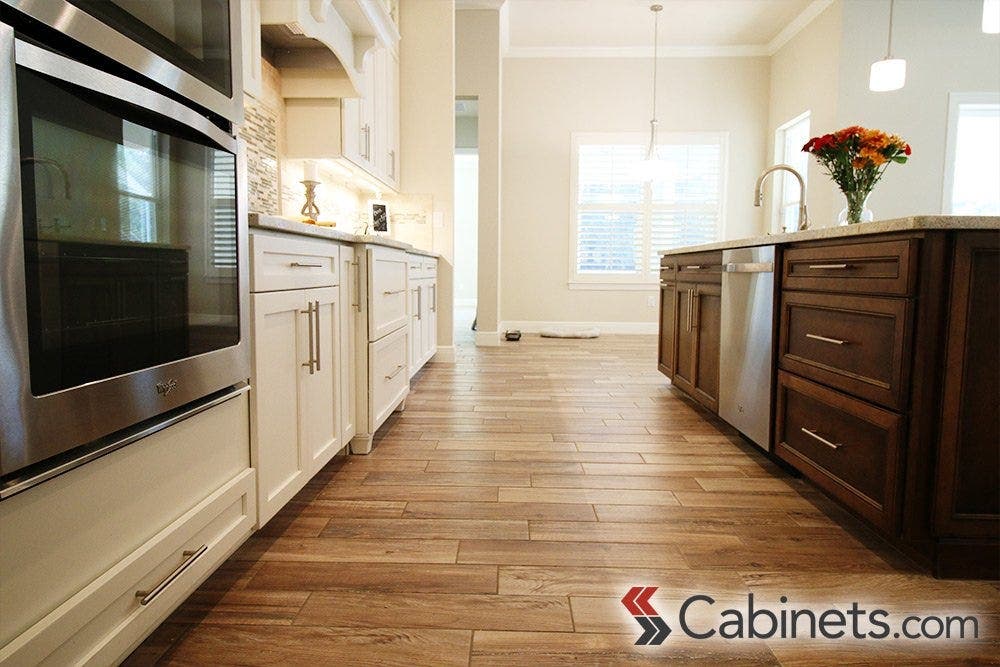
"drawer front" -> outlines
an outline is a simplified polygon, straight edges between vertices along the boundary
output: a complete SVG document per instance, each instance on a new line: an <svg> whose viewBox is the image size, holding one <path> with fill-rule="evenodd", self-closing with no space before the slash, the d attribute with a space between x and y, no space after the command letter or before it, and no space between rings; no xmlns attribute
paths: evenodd
<svg viewBox="0 0 1000 667"><path fill-rule="evenodd" d="M721 283L722 265L722 252L709 252L707 253L697 253L675 256L674 261L676 265L676 280L681 281Z"/></svg>
<svg viewBox="0 0 1000 667"><path fill-rule="evenodd" d="M252 234L250 243L252 260L251 275L251 292L262 292L339 285L339 244L308 239L276 237Z"/></svg>
<svg viewBox="0 0 1000 667"><path fill-rule="evenodd" d="M369 344L369 420L368 429L373 434L409 392L409 376L408 369L409 363L410 331L408 326L377 341Z"/></svg>
<svg viewBox="0 0 1000 667"><path fill-rule="evenodd" d="M422 256L416 255L408 255L408 275L410 280L416 279L424 277L425 273L423 266Z"/></svg>
<svg viewBox="0 0 1000 667"><path fill-rule="evenodd" d="M425 277L435 277L437 274L437 260L435 259L425 257L422 264L422 267Z"/></svg>
<svg viewBox="0 0 1000 667"><path fill-rule="evenodd" d="M902 411L907 404L909 367L905 362L908 357L911 306L909 300L785 291L782 296L779 367L867 400Z"/></svg>
<svg viewBox="0 0 1000 667"><path fill-rule="evenodd" d="M892 530L896 524L899 454L902 424L900 416L787 373L779 371L776 419L776 453L823 489L875 525L885 530Z"/></svg>
<svg viewBox="0 0 1000 667"><path fill-rule="evenodd" d="M788 248L784 253L783 268L783 285L784 289L893 295L904 296L913 294L915 287L916 254L919 242L916 238L886 241Z"/></svg>
<svg viewBox="0 0 1000 667"><path fill-rule="evenodd" d="M384 247L368 248L368 266L369 340L374 341L408 324L408 276L409 260L406 252Z"/></svg>

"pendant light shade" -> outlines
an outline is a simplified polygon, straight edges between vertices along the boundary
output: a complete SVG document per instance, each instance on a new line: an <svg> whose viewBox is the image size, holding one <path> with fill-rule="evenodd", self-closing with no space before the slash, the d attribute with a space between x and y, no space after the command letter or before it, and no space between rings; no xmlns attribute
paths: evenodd
<svg viewBox="0 0 1000 667"><path fill-rule="evenodd" d="M892 38L894 11L894 0L890 0L888 35L886 57L872 64L870 70L869 89L874 92L884 92L898 90L904 87L906 75L906 63L904 59L892 58Z"/></svg>
<svg viewBox="0 0 1000 667"><path fill-rule="evenodd" d="M902 59L884 59L871 64L870 74L869 89L875 92L884 92L902 89L905 83L906 69L906 61Z"/></svg>
<svg viewBox="0 0 1000 667"><path fill-rule="evenodd" d="M983 32L989 34L1000 34L1000 0L984 0L983 4L982 27Z"/></svg>
<svg viewBox="0 0 1000 667"><path fill-rule="evenodd" d="M652 88L652 116L650 122L650 139L645 158L636 166L637 176L641 181L646 182L662 178L665 174L666 163L659 158L656 147L656 134L657 130L656 107L658 55L658 17L664 6L658 4L650 5L650 10L654 16L654 50Z"/></svg>

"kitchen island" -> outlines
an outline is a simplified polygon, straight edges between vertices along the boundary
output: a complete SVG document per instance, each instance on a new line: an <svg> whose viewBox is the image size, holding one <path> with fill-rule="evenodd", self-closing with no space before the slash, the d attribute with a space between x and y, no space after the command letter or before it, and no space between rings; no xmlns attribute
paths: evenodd
<svg viewBox="0 0 1000 667"><path fill-rule="evenodd" d="M769 430L755 441L896 544L918 562L943 577L998 577L1000 538L1000 442L998 338L1000 334L1000 217L921 216L730 241L661 252L661 305L659 367L675 386L716 414L730 387L726 346L749 335L725 316L727 273L742 265L723 262L723 251L774 245L769 339L751 341L769 352L760 389Z"/></svg>

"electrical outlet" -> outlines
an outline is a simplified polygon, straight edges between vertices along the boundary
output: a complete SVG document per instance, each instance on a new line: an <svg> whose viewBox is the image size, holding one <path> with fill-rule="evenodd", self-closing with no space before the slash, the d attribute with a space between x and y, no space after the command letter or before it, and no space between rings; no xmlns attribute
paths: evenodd
<svg viewBox="0 0 1000 667"><path fill-rule="evenodd" d="M651 309L656 307L655 298L655 296L649 295L651 296L647 296L647 307Z"/></svg>

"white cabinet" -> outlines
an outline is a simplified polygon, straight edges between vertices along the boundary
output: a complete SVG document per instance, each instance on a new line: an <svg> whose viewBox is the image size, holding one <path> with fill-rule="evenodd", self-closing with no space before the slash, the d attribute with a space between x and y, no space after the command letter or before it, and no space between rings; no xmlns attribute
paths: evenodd
<svg viewBox="0 0 1000 667"><path fill-rule="evenodd" d="M368 249L368 306L369 341L374 341L408 324L407 292L408 288L407 273L407 255L405 251L381 246L373 246Z"/></svg>
<svg viewBox="0 0 1000 667"><path fill-rule="evenodd" d="M437 338L437 305L438 301L437 262L435 258L417 254L409 254L407 266L409 279L411 336L410 347L410 377L414 375L436 354Z"/></svg>
<svg viewBox="0 0 1000 667"><path fill-rule="evenodd" d="M370 407L369 411L368 428L371 433L375 432L388 417L405 399L409 389L408 362L409 340L410 330L405 326L377 341L369 344L369 374L368 379Z"/></svg>
<svg viewBox="0 0 1000 667"><path fill-rule="evenodd" d="M250 468L247 393L238 389L217 404L152 435L0 502L0 665L116 665L250 535L255 522L254 471Z"/></svg>
<svg viewBox="0 0 1000 667"><path fill-rule="evenodd" d="M355 389L357 382L357 338L356 334L358 315L361 309L361 296L362 284L359 264L354 246L345 245L340 247L341 274L342 278L340 285L341 315L340 337L341 347L341 421L342 443L349 443L358 431L357 414L357 393Z"/></svg>
<svg viewBox="0 0 1000 667"><path fill-rule="evenodd" d="M261 28L261 0L243 0L241 7L242 70L243 84L243 90L250 95L258 99L262 98L263 86Z"/></svg>
<svg viewBox="0 0 1000 667"><path fill-rule="evenodd" d="M359 96L339 99L326 97L285 99L286 136L286 157L295 158L339 160L344 166L365 172L395 190L399 189L399 67L397 56L388 48L376 45L366 53L358 87Z"/></svg>
<svg viewBox="0 0 1000 667"><path fill-rule="evenodd" d="M254 399L253 458L258 471L258 515L261 527L321 468L343 447L341 389L342 384L340 325L342 314L339 288L334 287L253 294L252 298L254 371L252 381Z"/></svg>

